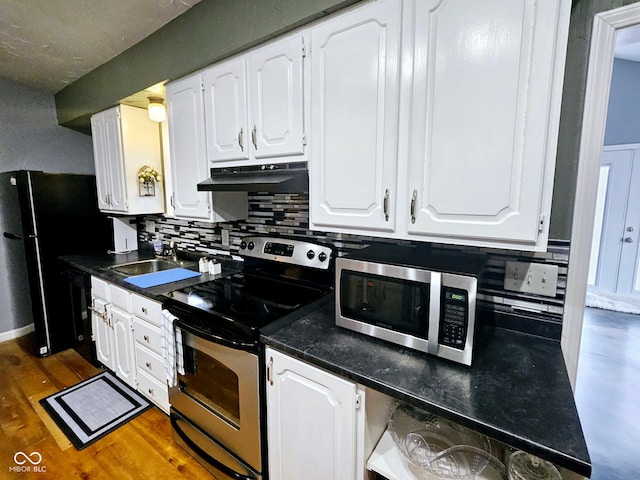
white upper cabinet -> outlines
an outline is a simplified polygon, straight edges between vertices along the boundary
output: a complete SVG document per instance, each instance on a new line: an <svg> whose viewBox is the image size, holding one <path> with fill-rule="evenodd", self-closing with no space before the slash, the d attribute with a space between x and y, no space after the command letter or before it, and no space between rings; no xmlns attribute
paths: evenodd
<svg viewBox="0 0 640 480"><path fill-rule="evenodd" d="M206 192L197 192L197 183L209 177L209 173L206 156L202 84L202 80L199 74L168 84L166 89L169 129L169 139L171 162L171 172L173 192L171 198L175 216L201 219L210 219L210 194Z"/></svg>
<svg viewBox="0 0 640 480"><path fill-rule="evenodd" d="M258 158L297 155L304 154L303 91L303 65L304 45L302 36L296 35L280 41L270 44L251 53L248 57L248 66L251 143L254 156Z"/></svg>
<svg viewBox="0 0 640 480"><path fill-rule="evenodd" d="M410 127L409 186L404 205L414 202L414 212L408 227L409 236L423 236L435 242L453 238L456 243L470 243L469 239L485 239L492 243L546 248L552 182L554 170L568 7L570 2L554 0L495 0L480 2L476 0L416 0L410 26L414 33L413 74L413 91Z"/></svg>
<svg viewBox="0 0 640 480"><path fill-rule="evenodd" d="M247 117L246 84L246 63L244 58L238 58L233 60L224 62L208 69L203 72L205 107L207 123L207 151L210 162L216 162L230 160L245 160L249 158L249 137Z"/></svg>
<svg viewBox="0 0 640 480"><path fill-rule="evenodd" d="M347 226L377 231L395 231L396 217L393 209L396 199L397 142L401 4L397 1L378 1L322 23L311 30L312 51L312 99L311 136L313 140L310 167L310 207L314 228Z"/></svg>
<svg viewBox="0 0 640 480"><path fill-rule="evenodd" d="M203 78L200 73L168 84L166 91L167 97L172 185L172 205L176 217L216 222L236 220L247 216L247 194L242 192L225 192L219 193L201 192L197 190L197 184L210 176L209 167L206 154L207 148L207 136L205 131L204 110Z"/></svg>
<svg viewBox="0 0 640 480"><path fill-rule="evenodd" d="M547 244L567 35L571 1L559 0L379 0L340 15L312 29L312 128L313 148L311 165L310 222L313 229L437 242L544 251ZM402 7L401 41L393 28L391 12ZM331 41L353 34L354 39L337 48Z"/></svg>
<svg viewBox="0 0 640 480"><path fill-rule="evenodd" d="M205 103L205 118L207 142L207 156L213 166L225 166L259 164L265 159L275 162L304 160L305 147L303 77L304 40L301 34L291 36L257 49L234 59L214 65L203 72Z"/></svg>
<svg viewBox="0 0 640 480"><path fill-rule="evenodd" d="M142 195L137 175L139 170L144 166L152 167L161 172L160 133L158 123L150 121L146 110L124 105L120 105L91 116L91 122L96 174L98 203L100 210L113 213L142 214L164 212L164 198L162 182L154 183L154 195Z"/></svg>

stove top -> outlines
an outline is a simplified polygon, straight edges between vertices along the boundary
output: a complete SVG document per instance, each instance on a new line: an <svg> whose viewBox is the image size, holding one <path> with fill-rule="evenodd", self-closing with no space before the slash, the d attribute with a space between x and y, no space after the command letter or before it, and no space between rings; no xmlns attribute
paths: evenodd
<svg viewBox="0 0 640 480"><path fill-rule="evenodd" d="M333 252L330 248L296 240L267 237L247 237L241 246L241 252L245 257L245 271L174 291L166 295L168 308L178 307L180 314L173 313L183 322L189 323L210 332L229 331L257 338L260 328L320 298L332 290L333 274L331 270ZM324 260L318 259L322 253Z"/></svg>

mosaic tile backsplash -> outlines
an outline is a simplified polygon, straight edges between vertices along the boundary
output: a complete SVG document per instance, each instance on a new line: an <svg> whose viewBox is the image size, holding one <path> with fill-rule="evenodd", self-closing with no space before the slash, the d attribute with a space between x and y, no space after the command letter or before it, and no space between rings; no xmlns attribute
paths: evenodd
<svg viewBox="0 0 640 480"><path fill-rule="evenodd" d="M259 234L274 234L303 237L334 245L340 255L373 243L408 244L412 242L309 230L309 203L308 194L283 194L249 193L249 212L247 220L224 223L212 223L169 218L159 215L146 215L138 218L138 236L141 243L151 243L157 234L163 242L174 241L180 250L206 255L212 255L223 252L237 253L243 236ZM539 253L442 245L431 245L436 249L480 251L489 255L489 262L479 288L478 303L484 309L494 313L496 318L509 313L509 321L520 323L513 328L534 332L543 324L544 335L558 339L560 335L564 301L569 247L568 242L551 240L547 252ZM527 262L548 263L559 267L557 296L553 298L507 291L503 287L505 262L509 260ZM223 246L222 237L223 229L229 232L229 246ZM146 231L150 220L154 223L153 231ZM536 329L528 328L533 323Z"/></svg>

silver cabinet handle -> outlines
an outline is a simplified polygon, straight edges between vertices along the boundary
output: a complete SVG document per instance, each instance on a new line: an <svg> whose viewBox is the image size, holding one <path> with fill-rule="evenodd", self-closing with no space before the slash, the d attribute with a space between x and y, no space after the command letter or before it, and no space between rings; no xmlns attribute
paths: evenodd
<svg viewBox="0 0 640 480"><path fill-rule="evenodd" d="M627 233L628 232L632 232L634 231L634 227L632 226L630 226L626 228Z"/></svg>
<svg viewBox="0 0 640 480"><path fill-rule="evenodd" d="M267 373L266 371L267 376L267 380L269 384L269 385L273 385L273 380L271 371L272 371L273 362L273 358L271 356L267 367Z"/></svg>
<svg viewBox="0 0 640 480"><path fill-rule="evenodd" d="M252 131L252 142L253 144L255 149L257 150L257 130L255 124Z"/></svg>
<svg viewBox="0 0 640 480"><path fill-rule="evenodd" d="M241 151L244 151L243 140L243 128L241 128L239 133L238 135L238 139L239 145L241 149Z"/></svg>
<svg viewBox="0 0 640 480"><path fill-rule="evenodd" d="M170 200L170 202L171 206L175 208L175 193L172 193Z"/></svg>
<svg viewBox="0 0 640 480"><path fill-rule="evenodd" d="M624 240L625 243L633 243L633 239L630 237L625 237Z"/></svg>
<svg viewBox="0 0 640 480"><path fill-rule="evenodd" d="M385 221L389 221L389 191L390 190L386 189L383 201L383 209L385 217Z"/></svg>
<svg viewBox="0 0 640 480"><path fill-rule="evenodd" d="M415 225L416 217L416 210L417 194L417 190L414 190L412 196L410 211L411 217L411 223Z"/></svg>

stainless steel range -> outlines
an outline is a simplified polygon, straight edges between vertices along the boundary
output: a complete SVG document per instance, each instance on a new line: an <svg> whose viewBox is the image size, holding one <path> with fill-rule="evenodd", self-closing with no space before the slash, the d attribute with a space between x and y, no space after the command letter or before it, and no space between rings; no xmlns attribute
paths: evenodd
<svg viewBox="0 0 640 480"><path fill-rule="evenodd" d="M259 328L293 313L330 292L333 279L333 251L331 247L288 238L254 236L244 238L239 253L245 258L243 271L223 278L171 292L164 305L178 319L173 322L177 340L181 337L182 353L177 359L178 367L177 384L169 390L173 435L176 442L188 451L219 479L267 479L264 350L259 340Z"/></svg>

